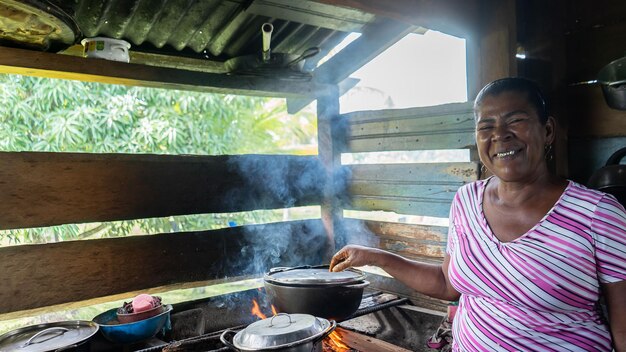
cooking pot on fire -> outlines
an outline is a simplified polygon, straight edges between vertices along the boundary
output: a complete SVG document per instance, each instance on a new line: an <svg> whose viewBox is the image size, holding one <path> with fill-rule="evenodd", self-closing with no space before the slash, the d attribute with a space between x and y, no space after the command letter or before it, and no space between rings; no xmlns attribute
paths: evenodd
<svg viewBox="0 0 626 352"><path fill-rule="evenodd" d="M340 272L330 272L327 265L322 266L304 266L291 268L281 267L272 269L264 277L264 286L272 304L278 312L308 314L329 319L340 321L352 315L358 308L362 299L364 288L369 285L363 273L355 269L351 269Z"/></svg>
<svg viewBox="0 0 626 352"><path fill-rule="evenodd" d="M234 334L233 330L227 329L221 334L220 339L227 346L238 351L273 351L296 352L322 352L322 340L336 328L336 322L305 314L293 314L279 313L272 317L255 322L238 332L229 341L229 335Z"/></svg>
<svg viewBox="0 0 626 352"><path fill-rule="evenodd" d="M614 195L622 205L626 206L626 165L621 165L620 162L626 155L626 147L625 147L618 150L609 157L605 166L594 172L588 182L589 187Z"/></svg>
<svg viewBox="0 0 626 352"><path fill-rule="evenodd" d="M94 322L76 320L78 321L63 321L33 325L10 331L0 336L0 351L27 352L70 351L89 351L89 344L88 340L99 330L99 326Z"/></svg>

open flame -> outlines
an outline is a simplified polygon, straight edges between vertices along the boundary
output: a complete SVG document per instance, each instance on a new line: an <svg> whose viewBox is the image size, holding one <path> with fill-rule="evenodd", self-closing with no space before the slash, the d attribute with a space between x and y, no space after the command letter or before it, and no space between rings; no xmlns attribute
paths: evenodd
<svg viewBox="0 0 626 352"><path fill-rule="evenodd" d="M253 299L252 302L251 314L261 319L266 319L267 317L261 310L259 305L256 299ZM278 313L276 309L273 305L271 305L271 309L273 317L274 316L278 314Z"/></svg>
<svg viewBox="0 0 626 352"><path fill-rule="evenodd" d="M258 303L254 298L252 301L253 306L251 310L251 313L261 319L266 319L267 317L266 315L261 312L260 307Z"/></svg>
<svg viewBox="0 0 626 352"><path fill-rule="evenodd" d="M353 351L353 349L342 341L341 336L337 331L334 331L329 334L328 338L324 340L324 343L327 344L331 351L336 352L344 352ZM323 350L326 351L326 349Z"/></svg>

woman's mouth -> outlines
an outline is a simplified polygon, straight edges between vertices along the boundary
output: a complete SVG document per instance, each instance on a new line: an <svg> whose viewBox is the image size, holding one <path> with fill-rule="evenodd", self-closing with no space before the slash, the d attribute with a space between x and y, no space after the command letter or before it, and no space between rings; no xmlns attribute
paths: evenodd
<svg viewBox="0 0 626 352"><path fill-rule="evenodd" d="M507 150L505 151L499 152L494 155L494 157L501 158L510 158L514 156L520 152L522 150Z"/></svg>

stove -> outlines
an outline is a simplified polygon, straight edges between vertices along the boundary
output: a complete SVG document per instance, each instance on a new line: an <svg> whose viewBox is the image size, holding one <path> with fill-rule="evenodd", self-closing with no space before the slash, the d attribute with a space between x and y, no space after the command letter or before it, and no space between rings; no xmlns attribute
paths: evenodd
<svg viewBox="0 0 626 352"><path fill-rule="evenodd" d="M131 345L113 345L100 336L91 340L91 352L123 351L160 352L201 351L205 352L232 351L220 341L220 335L227 329L238 331L255 321L271 315L271 307L263 289L260 288L194 301L175 304L171 317L171 330L165 335L160 334L149 340ZM398 352L423 351L433 351L426 346L427 339L436 331L446 313L421 308L413 305L409 299L383 292L366 290L358 310L350 317L339 322L335 331L323 341L323 352L367 352L390 351ZM251 312L256 310L256 315Z"/></svg>

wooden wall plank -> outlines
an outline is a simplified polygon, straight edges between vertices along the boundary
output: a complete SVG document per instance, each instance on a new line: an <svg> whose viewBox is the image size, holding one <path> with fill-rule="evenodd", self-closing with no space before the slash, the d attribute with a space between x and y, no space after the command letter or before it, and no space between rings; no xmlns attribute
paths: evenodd
<svg viewBox="0 0 626 352"><path fill-rule="evenodd" d="M230 156L186 156L58 153L24 153L2 152L0 156L0 229L35 227L71 223L107 221L206 213L230 212L320 204L326 177L325 171L317 157L254 155Z"/></svg>
<svg viewBox="0 0 626 352"><path fill-rule="evenodd" d="M436 116L457 115L462 115L473 112L473 102L466 102L464 103L452 103L433 106L399 109L375 110L351 112L342 115L352 123L376 122L378 121L398 119L407 119L424 118Z"/></svg>
<svg viewBox="0 0 626 352"><path fill-rule="evenodd" d="M448 218L451 201L443 198L429 198L407 197L394 197L372 196L353 196L350 205L345 207L347 209L365 211L381 211L394 212L399 214L414 215L437 217Z"/></svg>
<svg viewBox="0 0 626 352"><path fill-rule="evenodd" d="M351 139L349 143L349 152L355 153L364 152L397 151L454 149L463 149L471 147L475 144L474 137L463 131L450 131L441 134L423 133L418 132L412 133L399 133L392 135L380 136L368 136L367 139Z"/></svg>
<svg viewBox="0 0 626 352"><path fill-rule="evenodd" d="M448 227L386 222L367 220L361 220L346 218L345 220L349 227L355 229L363 228L368 236L356 236L352 238L357 244L366 245L370 243L378 243L378 247L401 255L408 258L434 263L439 263L445 254L445 249L447 238Z"/></svg>
<svg viewBox="0 0 626 352"><path fill-rule="evenodd" d="M361 229L359 234L352 235L350 243L368 246L375 246L414 260L431 264L442 264L447 238L447 227L418 225L345 218L346 226L353 229ZM388 292L405 297L410 297L413 304L425 308L445 311L447 302L420 294L390 276L368 271L367 279L371 283L370 288Z"/></svg>
<svg viewBox="0 0 626 352"><path fill-rule="evenodd" d="M378 164L350 165L351 179L354 182L362 181L375 182L396 182L400 184L439 184L459 187L466 183L476 180L478 173L478 163L474 162L458 163L422 163L400 164Z"/></svg>
<svg viewBox="0 0 626 352"><path fill-rule="evenodd" d="M402 150L455 149L472 147L475 145L474 136L475 126L472 107L471 103L458 103L432 107L376 111L360 112L343 115L350 125L347 134L349 152L364 152Z"/></svg>
<svg viewBox="0 0 626 352"><path fill-rule="evenodd" d="M350 165L351 177L349 189L349 202L343 206L347 209L369 211L388 211L403 214L442 217L448 217L451 201L458 188L465 184L478 179L480 170L478 162L462 163L405 164Z"/></svg>
<svg viewBox="0 0 626 352"><path fill-rule="evenodd" d="M0 248L0 314L82 300L178 283L193 282L236 276L262 273L275 266L310 265L322 264L326 247L326 234L320 220L309 220L232 228L213 231L165 234L67 242L41 245L25 245Z"/></svg>
<svg viewBox="0 0 626 352"><path fill-rule="evenodd" d="M0 73L16 74L51 78L68 79L122 85L163 88L181 90L191 90L215 93L296 98L301 97L314 97L325 92L328 86L317 82L301 82L280 80L258 77L246 77L159 67L97 59L90 59L65 55L4 47L0 47Z"/></svg>
<svg viewBox="0 0 626 352"><path fill-rule="evenodd" d="M453 184L444 185L440 184L396 184L391 182L379 181L372 182L368 181L356 181L351 183L349 190L352 195L357 195L401 197L410 194L417 198L427 198L438 197L449 200L452 200L454 194L458 188L458 186Z"/></svg>

